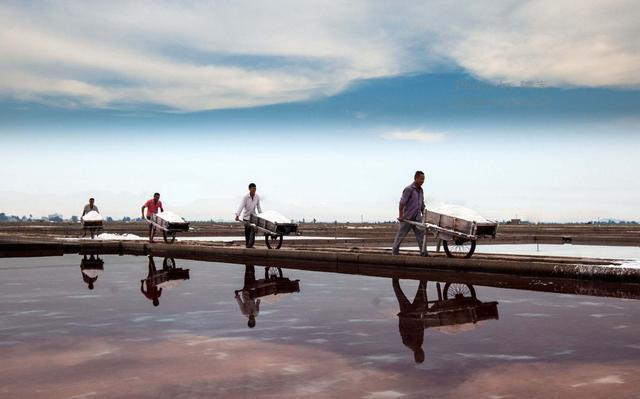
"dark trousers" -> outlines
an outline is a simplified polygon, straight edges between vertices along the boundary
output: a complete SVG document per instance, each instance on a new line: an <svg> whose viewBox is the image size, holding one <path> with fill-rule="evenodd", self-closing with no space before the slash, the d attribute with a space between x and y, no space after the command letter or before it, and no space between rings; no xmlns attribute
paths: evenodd
<svg viewBox="0 0 640 399"><path fill-rule="evenodd" d="M246 248L253 247L253 243L251 239L251 238L253 231L252 227L248 226L245 225L244 229L245 237Z"/></svg>

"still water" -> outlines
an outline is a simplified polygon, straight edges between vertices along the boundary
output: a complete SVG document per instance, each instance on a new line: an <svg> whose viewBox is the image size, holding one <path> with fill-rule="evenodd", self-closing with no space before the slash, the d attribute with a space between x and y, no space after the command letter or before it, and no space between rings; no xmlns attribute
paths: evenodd
<svg viewBox="0 0 640 399"><path fill-rule="evenodd" d="M264 267L142 257L66 255L62 257L0 259L0 398L298 398L567 398L640 398L640 301L634 299L548 293L455 283L372 277Z"/></svg>

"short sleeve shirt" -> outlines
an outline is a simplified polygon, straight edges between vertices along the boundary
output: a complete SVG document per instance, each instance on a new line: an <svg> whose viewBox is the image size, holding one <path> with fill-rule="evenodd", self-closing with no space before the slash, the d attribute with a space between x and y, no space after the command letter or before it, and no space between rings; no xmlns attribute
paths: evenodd
<svg viewBox="0 0 640 399"><path fill-rule="evenodd" d="M163 208L161 200L160 202L159 200L156 204L153 199L149 199L144 205L147 209L147 217L157 213L159 208Z"/></svg>

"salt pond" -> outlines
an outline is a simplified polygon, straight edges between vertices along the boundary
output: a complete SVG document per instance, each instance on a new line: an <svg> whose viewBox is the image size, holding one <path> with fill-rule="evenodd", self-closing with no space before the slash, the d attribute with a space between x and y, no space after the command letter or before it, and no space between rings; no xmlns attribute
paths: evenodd
<svg viewBox="0 0 640 399"><path fill-rule="evenodd" d="M0 346L4 352L0 370L0 397L14 398L127 397L220 397L225 398L282 397L449 398L534 397L627 398L636 396L640 380L640 300L573 295L462 285L446 285L444 274L439 289L449 293L448 299L438 300L436 282L423 282L430 304L421 304L417 281L283 269L281 273L255 265L240 265L128 256L100 256L101 261L76 255L46 258L0 259ZM249 328L247 314L257 314L255 327ZM558 284L537 279L533 285ZM464 274L455 274L456 282L464 281ZM167 288L154 292L153 283ZM94 288L88 289L88 278Z"/></svg>

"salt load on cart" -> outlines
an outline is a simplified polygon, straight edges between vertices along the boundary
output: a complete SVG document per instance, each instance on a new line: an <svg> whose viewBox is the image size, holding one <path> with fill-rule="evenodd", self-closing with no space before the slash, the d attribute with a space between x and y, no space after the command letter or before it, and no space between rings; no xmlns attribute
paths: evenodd
<svg viewBox="0 0 640 399"><path fill-rule="evenodd" d="M251 214L249 221L242 221L245 225L249 225L252 229L250 240L250 247L255 241L255 235L257 231L264 233L266 245L270 249L279 249L282 245L284 235L298 234L298 224L294 223L288 218L276 211L269 210L258 214Z"/></svg>
<svg viewBox="0 0 640 399"><path fill-rule="evenodd" d="M189 223L182 217L170 211L166 211L154 214L147 220L153 227L162 230L164 241L167 243L171 243L175 242L177 232L184 232L189 230Z"/></svg>
<svg viewBox="0 0 640 399"><path fill-rule="evenodd" d="M85 237L88 230L92 239L96 236L99 231L103 229L103 219L101 215L96 211L92 210L81 217L81 221Z"/></svg>

